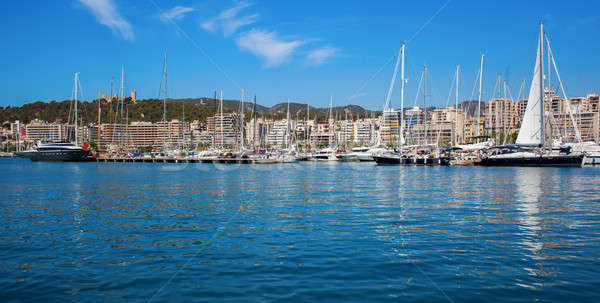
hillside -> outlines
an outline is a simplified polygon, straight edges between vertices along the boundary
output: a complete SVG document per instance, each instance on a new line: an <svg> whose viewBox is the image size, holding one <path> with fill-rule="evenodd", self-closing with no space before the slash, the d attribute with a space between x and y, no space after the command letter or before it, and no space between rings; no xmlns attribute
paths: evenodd
<svg viewBox="0 0 600 303"><path fill-rule="evenodd" d="M0 122L4 123L19 120L26 124L35 119L53 122L68 122L69 113L73 111L73 105L72 101L66 101L37 102L29 103L19 107L12 107L0 108ZM217 113L219 101L212 98L188 98L184 99L167 99L167 120L178 119L182 118L185 105L185 119L206 121L206 118ZM156 99L139 100L135 103L130 102L130 99L125 99L124 119L131 121L143 121L158 122L163 120L163 101ZM97 122L98 117L98 102L79 102L78 109L80 121L85 124ZM103 100L101 107L101 123L120 122L119 105L116 101L111 104ZM254 111L268 118L285 118L287 111L287 103L281 103L271 107L267 107L257 104ZM349 116L358 114L362 116L376 114L376 112L370 111L356 105L349 105L341 107L333 107L333 114L341 118L348 114ZM290 103L290 115L305 118L308 105L299 103ZM223 100L223 112L238 112L241 108L241 102L237 100ZM317 108L310 106L311 116L325 117L328 112L328 108ZM244 109L249 119L254 106L252 102L244 102Z"/></svg>
<svg viewBox="0 0 600 303"><path fill-rule="evenodd" d="M18 107L12 107L0 108L0 122L4 123L19 120L25 123L38 119L51 122L56 121L66 122L73 105L71 101L59 101L44 102L38 101ZM167 120L178 119L182 118L184 106L185 106L185 119L205 121L207 117L213 116L218 110L219 101L212 98L187 98L183 99L167 99ZM143 121L158 122L163 120L163 101L156 99L139 100L135 103L130 102L130 98L126 100L124 119L128 118L130 122L135 121ZM376 116L382 112L369 110L357 105L347 105L332 108L333 115L340 119L354 117ZM255 110L257 114L269 118L280 119L286 117L288 102L277 104L271 107L256 104ZM83 123L93 123L97 122L98 104L94 102L80 102L78 106L79 116ZM102 123L115 122L120 122L120 114L117 115L119 105L115 102L109 104L103 100L101 107L101 117ZM307 113L307 104L290 102L290 114L292 118L298 117L304 119ZM239 112L241 104L239 100L223 100L223 112ZM464 101L459 104L470 116L476 116L478 101ZM311 119L316 116L323 120L328 114L329 108L318 108L310 106ZM254 106L251 100L243 104L247 119L249 119ZM482 101L481 112L483 117L486 102Z"/></svg>

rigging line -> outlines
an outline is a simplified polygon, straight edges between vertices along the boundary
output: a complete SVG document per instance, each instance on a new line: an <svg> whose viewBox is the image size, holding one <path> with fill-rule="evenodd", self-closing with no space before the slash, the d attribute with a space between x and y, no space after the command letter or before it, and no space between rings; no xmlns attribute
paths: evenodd
<svg viewBox="0 0 600 303"><path fill-rule="evenodd" d="M514 125L514 122L515 118L513 118L513 125L511 125L505 129L504 134L504 140L506 144L506 139L510 130ZM511 101L514 102L514 99L510 90L510 86L506 86L507 91ZM521 94L521 90L520 88L519 95L520 95ZM504 118L506 120L506 114ZM506 122L505 121L505 124L506 126ZM521 87L523 86L522 84ZM519 97L521 96L517 96ZM506 102L505 100L504 102Z"/></svg>
<svg viewBox="0 0 600 303"><path fill-rule="evenodd" d="M455 84L456 76L457 76L455 72L451 83L451 84L448 96L447 97L445 107L448 107L449 101L452 95L453 95ZM441 121L436 122L438 123L437 141L438 142L441 135Z"/></svg>
<svg viewBox="0 0 600 303"><path fill-rule="evenodd" d="M421 76L418 85L417 90L414 101L413 106L414 107L418 106L417 105L417 103L419 96L419 92L420 92L423 80L423 74L421 71Z"/></svg>
<svg viewBox="0 0 600 303"><path fill-rule="evenodd" d="M572 113L571 106L565 90L562 81L558 72L557 64L556 64L554 56L549 44L548 42L548 49L550 58L551 56L553 66L564 98L567 104L569 115L572 122L576 137L579 142L579 143L583 144L582 137L581 139L581 134L577 126L577 124L574 117ZM546 35L546 39L548 40L548 38Z"/></svg>
<svg viewBox="0 0 600 303"><path fill-rule="evenodd" d="M410 39L406 41L406 46L412 41L417 38L417 37L441 12L449 5L452 0L448 0L413 34ZM359 88L353 95L356 95L362 92L366 86L386 68L394 59L397 55L393 55L373 74L365 81L363 83ZM154 0L149 0L152 1Z"/></svg>
<svg viewBox="0 0 600 303"><path fill-rule="evenodd" d="M410 43L413 40L425 29L425 27L429 25L443 10L449 5L452 0L448 0L445 4L440 7L422 26L418 29L408 41L406 41L406 44Z"/></svg>
<svg viewBox="0 0 600 303"><path fill-rule="evenodd" d="M193 39L176 23L172 20L169 19L168 22L174 27L176 31L189 41L194 47L198 49L205 58L220 72L224 75L226 79L236 86L239 90L243 88L225 72L223 68L222 68L199 46L197 42ZM147 0L152 3L158 11L162 14L163 12L162 8L153 0Z"/></svg>

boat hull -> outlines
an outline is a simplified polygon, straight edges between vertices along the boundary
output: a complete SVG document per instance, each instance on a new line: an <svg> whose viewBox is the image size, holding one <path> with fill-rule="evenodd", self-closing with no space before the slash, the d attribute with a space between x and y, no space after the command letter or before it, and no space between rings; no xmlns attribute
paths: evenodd
<svg viewBox="0 0 600 303"><path fill-rule="evenodd" d="M345 162L355 162L359 161L357 156L355 155L337 155L337 157L338 161Z"/></svg>
<svg viewBox="0 0 600 303"><path fill-rule="evenodd" d="M381 156L373 156L373 158L377 165L412 165L413 163L413 159L405 157L380 155Z"/></svg>
<svg viewBox="0 0 600 303"><path fill-rule="evenodd" d="M65 151L32 151L18 152L14 154L19 157L28 158L33 161L40 161L63 162L79 162L88 160L89 151L83 150L67 150Z"/></svg>
<svg viewBox="0 0 600 303"><path fill-rule="evenodd" d="M531 167L543 167L547 166L550 167L554 166L563 167L581 167L584 162L585 155L572 155L550 156L543 156L523 157L516 157L512 158L508 157L490 157L482 159L474 164L484 166L508 166Z"/></svg>

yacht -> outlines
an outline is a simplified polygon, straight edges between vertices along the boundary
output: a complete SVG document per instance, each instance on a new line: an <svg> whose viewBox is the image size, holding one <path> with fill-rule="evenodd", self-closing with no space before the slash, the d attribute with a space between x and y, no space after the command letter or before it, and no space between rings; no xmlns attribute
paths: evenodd
<svg viewBox="0 0 600 303"><path fill-rule="evenodd" d="M21 152L17 152L15 156L26 158L28 158L33 161L64 161L73 162L84 161L88 159L89 151L85 148L78 146L74 143L64 142L46 142L40 141L33 149Z"/></svg>
<svg viewBox="0 0 600 303"><path fill-rule="evenodd" d="M324 148L324 149L317 151L317 153L312 158L318 161L338 161L337 157L336 156L336 150L332 148Z"/></svg>
<svg viewBox="0 0 600 303"><path fill-rule="evenodd" d="M388 152L388 150L384 148L372 147L356 147L351 150L356 156L358 160L359 161L364 162L368 162L375 161L374 156Z"/></svg>
<svg viewBox="0 0 600 303"><path fill-rule="evenodd" d="M540 24L540 29L536 61L526 109L520 127L515 146L501 146L491 149L492 154L484 157L475 164L486 166L582 166L585 161L586 154L582 152L572 152L571 149L557 152L552 151L552 142L546 143L546 130L544 104L544 35L543 24Z"/></svg>
<svg viewBox="0 0 600 303"><path fill-rule="evenodd" d="M579 153L583 153L586 155L584 165L600 165L600 146L594 142L584 142L580 143L560 143L552 146L554 150L558 147L559 150L567 150Z"/></svg>

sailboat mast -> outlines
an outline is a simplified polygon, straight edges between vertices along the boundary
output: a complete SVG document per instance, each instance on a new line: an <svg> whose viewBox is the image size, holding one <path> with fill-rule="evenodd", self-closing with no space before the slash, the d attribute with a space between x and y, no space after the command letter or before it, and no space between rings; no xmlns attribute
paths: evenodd
<svg viewBox="0 0 600 303"><path fill-rule="evenodd" d="M77 107L78 103L77 99L78 93L78 74L76 71L74 80L75 82L75 95L74 93L75 98L74 102L75 102L75 143L76 147L78 144L78 118L77 111L78 113Z"/></svg>
<svg viewBox="0 0 600 303"><path fill-rule="evenodd" d="M506 144L507 128L507 119L506 112L507 114L506 108L507 104L506 95L506 81L507 80L503 81L503 103L502 101L503 106L502 110L503 112L502 117L503 117L502 121L503 131L503 144Z"/></svg>
<svg viewBox="0 0 600 303"><path fill-rule="evenodd" d="M404 101L405 79L405 43L403 40L401 49L402 53L401 64L401 94L400 117L400 125L399 144L399 148L401 155L403 151L403 143L404 117Z"/></svg>
<svg viewBox="0 0 600 303"><path fill-rule="evenodd" d="M120 112L121 119L120 138L120 145L122 149L124 147L123 136L123 118L124 120L123 113L124 104L123 99L123 91L124 79L123 81L124 75L124 66L122 65L121 81L120 90L120 100L121 114Z"/></svg>
<svg viewBox="0 0 600 303"><path fill-rule="evenodd" d="M307 102L307 120L305 126L306 140L308 140L308 148L311 149L311 144L309 130L308 126L308 122L310 119L310 106Z"/></svg>
<svg viewBox="0 0 600 303"><path fill-rule="evenodd" d="M165 51L163 70L164 91L163 96L163 125L164 129L163 140L163 151L167 150L166 149L167 143L167 136L168 126L166 120L166 109L167 87L167 51Z"/></svg>
<svg viewBox="0 0 600 303"><path fill-rule="evenodd" d="M540 23L540 35L539 39L540 49L538 54L540 62L539 84L540 94L540 99L539 101L541 105L540 110L541 128L540 129L542 150L545 146L545 119L544 114L545 110L544 101L544 95L545 95L543 87L544 85L544 74L543 49L544 51L543 35L544 31L543 27L543 23Z"/></svg>
<svg viewBox="0 0 600 303"><path fill-rule="evenodd" d="M240 146L243 151L244 145L244 129L245 129L244 125L245 121L244 114L244 90L242 87L241 102L241 124L240 129L241 127L240 136Z"/></svg>
<svg viewBox="0 0 600 303"><path fill-rule="evenodd" d="M256 137L256 125L257 123L255 107L256 109L256 94L254 97L254 102L252 111L253 121L253 138L252 142L253 146L253 150L256 150L256 141L255 143Z"/></svg>
<svg viewBox="0 0 600 303"><path fill-rule="evenodd" d="M99 90L98 105L98 114L97 133L97 150L101 149L100 148L100 133L101 115L101 93Z"/></svg>
<svg viewBox="0 0 600 303"><path fill-rule="evenodd" d="M482 82L483 66L484 54L482 54L481 59L480 69L479 82L478 101L477 118L477 137L480 137L480 121L481 107L482 87Z"/></svg>
<svg viewBox="0 0 600 303"><path fill-rule="evenodd" d="M334 135L331 133L335 131L333 130L334 126L333 116L332 107L332 95L330 95L330 106L329 111L330 111L328 120L329 130L328 139L329 137L329 147L331 147L331 142L334 136Z"/></svg>
<svg viewBox="0 0 600 303"><path fill-rule="evenodd" d="M455 122L454 141L454 145L455 147L458 143L458 123L459 113L458 109L459 95L459 73L460 67L461 66L457 65L456 70L456 81L455 102Z"/></svg>
<svg viewBox="0 0 600 303"><path fill-rule="evenodd" d="M182 102L182 121L180 124L181 139L181 143L182 149L185 149L184 141L185 141L184 127L185 121L185 102Z"/></svg>
<svg viewBox="0 0 600 303"><path fill-rule="evenodd" d="M290 132L290 117L289 113L290 103L290 99L288 98L287 106L286 123L285 142L285 146L287 150L289 147L288 140L289 142Z"/></svg>
<svg viewBox="0 0 600 303"><path fill-rule="evenodd" d="M221 143L221 148L225 147L224 146L224 142L223 123L223 103L222 90L220 90L220 106L219 104L220 110L220 121Z"/></svg>
<svg viewBox="0 0 600 303"><path fill-rule="evenodd" d="M425 145L429 144L428 143L427 124L427 104L426 100L427 90L427 68L425 64L424 69L424 89L423 93L424 109L424 133Z"/></svg>

